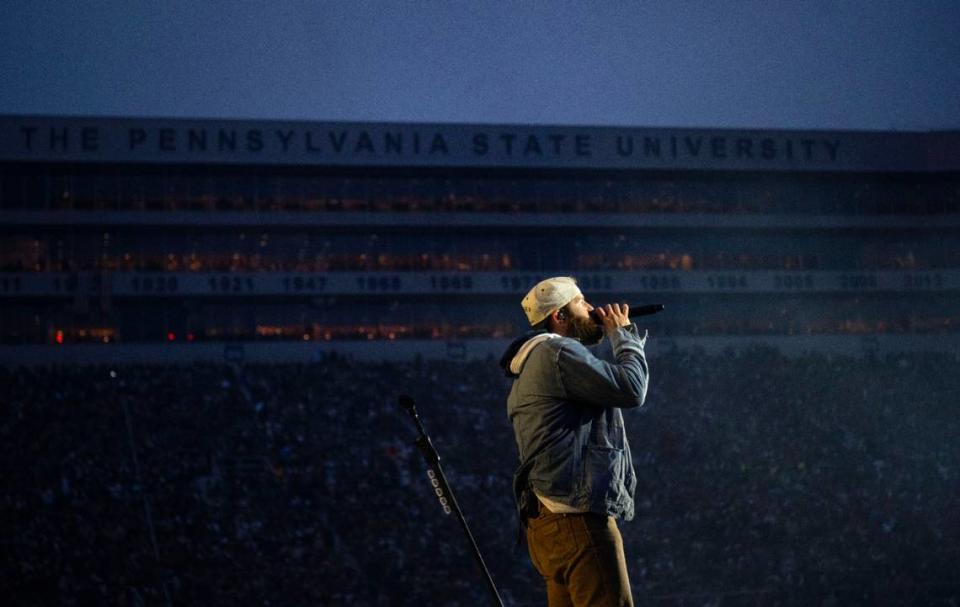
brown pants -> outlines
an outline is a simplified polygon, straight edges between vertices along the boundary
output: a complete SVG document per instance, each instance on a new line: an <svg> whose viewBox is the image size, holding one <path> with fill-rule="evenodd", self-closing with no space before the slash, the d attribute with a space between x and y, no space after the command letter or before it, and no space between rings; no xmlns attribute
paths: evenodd
<svg viewBox="0 0 960 607"><path fill-rule="evenodd" d="M608 606L613 607L633 606L623 546L622 538L613 517L590 513L566 514L552 514L541 503L538 517L528 519L527 536L528 549L534 566L545 580L549 607L575 606L580 607Z"/></svg>

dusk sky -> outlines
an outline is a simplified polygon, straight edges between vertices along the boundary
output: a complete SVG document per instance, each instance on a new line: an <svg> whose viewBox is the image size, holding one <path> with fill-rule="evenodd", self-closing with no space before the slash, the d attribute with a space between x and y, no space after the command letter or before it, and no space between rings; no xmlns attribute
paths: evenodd
<svg viewBox="0 0 960 607"><path fill-rule="evenodd" d="M326 2L120 1L86 2L5 0L0 18L0 113L328 120L708 127L913 130L960 129L960 1L907 1L541 2Z"/></svg>

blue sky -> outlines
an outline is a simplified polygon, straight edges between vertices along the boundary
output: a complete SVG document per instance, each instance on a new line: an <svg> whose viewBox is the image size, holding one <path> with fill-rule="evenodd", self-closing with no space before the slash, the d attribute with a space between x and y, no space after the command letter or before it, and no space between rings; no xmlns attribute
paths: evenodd
<svg viewBox="0 0 960 607"><path fill-rule="evenodd" d="M757 128L887 129L903 130L960 129L960 2L695 1L643 2L256 2L194 1L136 2L56 2L5 0L0 23L0 113L336 120Z"/></svg>

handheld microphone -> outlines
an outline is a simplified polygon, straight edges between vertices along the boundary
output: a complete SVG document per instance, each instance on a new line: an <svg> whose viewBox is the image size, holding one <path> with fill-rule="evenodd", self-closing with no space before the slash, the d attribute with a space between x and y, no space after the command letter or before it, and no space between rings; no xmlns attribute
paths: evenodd
<svg viewBox="0 0 960 607"><path fill-rule="evenodd" d="M628 315L631 318L656 314L664 309L664 304L650 304L652 305L647 305L630 308ZM597 324L603 324L602 320L595 309L589 312L590 318Z"/></svg>

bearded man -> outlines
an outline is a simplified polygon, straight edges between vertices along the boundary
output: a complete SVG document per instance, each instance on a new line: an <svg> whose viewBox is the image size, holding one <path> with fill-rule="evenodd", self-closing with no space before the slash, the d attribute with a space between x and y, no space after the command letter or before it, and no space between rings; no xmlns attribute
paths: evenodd
<svg viewBox="0 0 960 607"><path fill-rule="evenodd" d="M526 528L528 549L532 563L545 581L549 606L633 606L622 538L616 521L633 519L636 478L621 411L643 405L648 385L648 368L644 352L646 334L641 338L625 304L612 304L596 309L586 300L572 277L555 277L537 283L520 302L533 329L513 342L499 363L514 380L506 403L521 461L514 478L514 491L522 527ZM605 336L612 349L611 363L598 357L586 347L598 344Z"/></svg>

